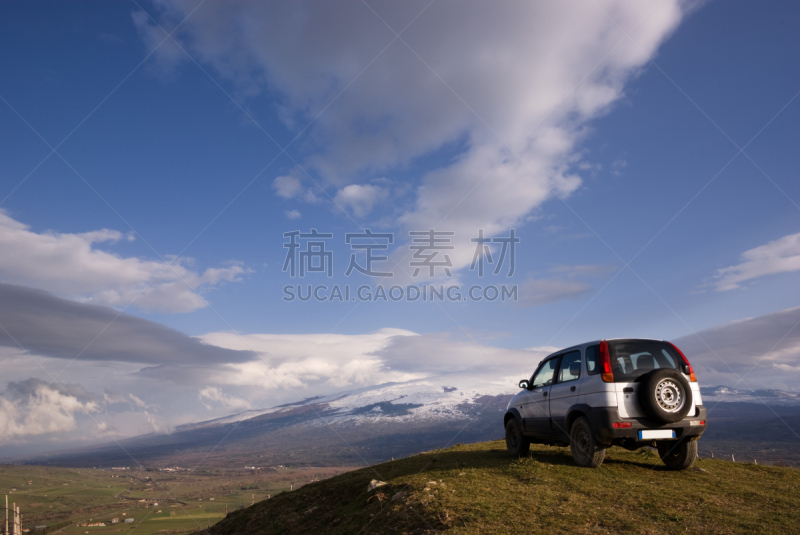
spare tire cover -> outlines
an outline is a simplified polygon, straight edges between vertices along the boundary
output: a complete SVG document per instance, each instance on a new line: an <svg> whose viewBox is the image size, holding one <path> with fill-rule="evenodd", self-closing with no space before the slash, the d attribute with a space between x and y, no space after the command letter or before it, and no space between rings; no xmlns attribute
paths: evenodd
<svg viewBox="0 0 800 535"><path fill-rule="evenodd" d="M658 369L650 372L644 376L638 393L639 400L643 410L648 416L666 423L673 423L681 420L687 416L692 404L692 393L689 383L682 374L675 370L669 369Z"/></svg>

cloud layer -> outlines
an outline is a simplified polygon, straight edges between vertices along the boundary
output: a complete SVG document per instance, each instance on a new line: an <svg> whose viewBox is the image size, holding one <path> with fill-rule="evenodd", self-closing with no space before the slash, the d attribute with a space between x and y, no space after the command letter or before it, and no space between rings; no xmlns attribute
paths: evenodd
<svg viewBox="0 0 800 535"><path fill-rule="evenodd" d="M111 306L126 306L132 302L141 309L171 312L186 312L205 307L207 303L200 293L224 281L237 281L249 270L239 265L208 269L202 273L189 270L181 262L150 261L132 257L127 258L98 249L98 244L111 244L134 238L116 231L105 229L79 234L47 232L38 234L0 209L0 281L35 286L64 296Z"/></svg>
<svg viewBox="0 0 800 535"><path fill-rule="evenodd" d="M139 372L139 376L186 385L212 385L199 394L205 403L213 401L225 404L224 389L237 388L252 395L248 401L260 406L264 396L292 396L299 398L388 382L402 382L437 374L455 372L485 373L506 379L513 385L521 368L527 373L553 348L522 350L501 348L466 340L459 340L443 333L421 335L410 331L385 328L372 333L355 335L325 334L298 335L210 333L201 337L206 343L233 350L252 349L260 358L246 362L212 366L167 365L145 368Z"/></svg>
<svg viewBox="0 0 800 535"><path fill-rule="evenodd" d="M718 384L740 388L774 388L796 391L800 382L800 308L794 308L757 317L729 323L683 337L674 342L683 350L698 373L698 379L705 385L711 386Z"/></svg>
<svg viewBox="0 0 800 535"><path fill-rule="evenodd" d="M256 358L250 351L236 351L213 346L157 323L120 313L112 308L69 301L40 290L0 283L0 345L29 351L34 354L58 358L100 361L121 361L154 364L176 363L191 364L230 362L244 362Z"/></svg>
<svg viewBox="0 0 800 535"><path fill-rule="evenodd" d="M592 286L585 282L572 280L550 279L537 279L535 280L529 280L522 284L520 291L520 301L523 306L540 306L567 299L574 299L586 295L592 291Z"/></svg>

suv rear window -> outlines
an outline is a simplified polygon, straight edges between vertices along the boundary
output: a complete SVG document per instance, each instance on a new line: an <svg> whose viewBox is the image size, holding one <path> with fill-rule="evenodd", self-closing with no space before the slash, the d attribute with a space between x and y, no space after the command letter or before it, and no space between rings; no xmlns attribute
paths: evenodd
<svg viewBox="0 0 800 535"><path fill-rule="evenodd" d="M670 344L664 342L640 340L616 340L608 342L609 351L615 382L631 382L654 369L672 369L679 370L680 358Z"/></svg>

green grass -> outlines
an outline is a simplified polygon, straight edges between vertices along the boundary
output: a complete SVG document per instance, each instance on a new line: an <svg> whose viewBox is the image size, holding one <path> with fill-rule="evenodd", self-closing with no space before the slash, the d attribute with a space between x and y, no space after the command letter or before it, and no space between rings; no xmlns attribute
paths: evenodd
<svg viewBox="0 0 800 535"><path fill-rule="evenodd" d="M716 460L700 460L686 472L666 471L655 453L648 449L631 452L618 448L610 449L603 465L595 470L574 466L568 449L534 445L530 456L520 459L509 458L503 442L488 442L435 451L354 471L286 493L231 514L211 529L213 534L328 533L610 533L781 533L800 532L800 470ZM370 493L366 490L371 478L390 483Z"/></svg>

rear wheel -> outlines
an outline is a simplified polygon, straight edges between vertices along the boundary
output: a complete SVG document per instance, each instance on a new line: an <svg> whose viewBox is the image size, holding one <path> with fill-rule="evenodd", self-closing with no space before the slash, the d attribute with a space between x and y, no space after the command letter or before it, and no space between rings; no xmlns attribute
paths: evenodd
<svg viewBox="0 0 800 535"><path fill-rule="evenodd" d="M601 465L604 459L606 452L605 446L598 444L591 429L588 419L584 417L580 417L575 420L570 429L570 446L572 455L576 464L583 467L597 468Z"/></svg>
<svg viewBox="0 0 800 535"><path fill-rule="evenodd" d="M527 455L530 448L530 442L528 438L523 435L515 418L510 418L506 425L506 443L508 451L512 456L519 457Z"/></svg>
<svg viewBox="0 0 800 535"><path fill-rule="evenodd" d="M658 441L657 447L660 457L666 466L672 470L684 470L688 468L695 462L698 457L698 453L697 440L683 440L679 441Z"/></svg>

